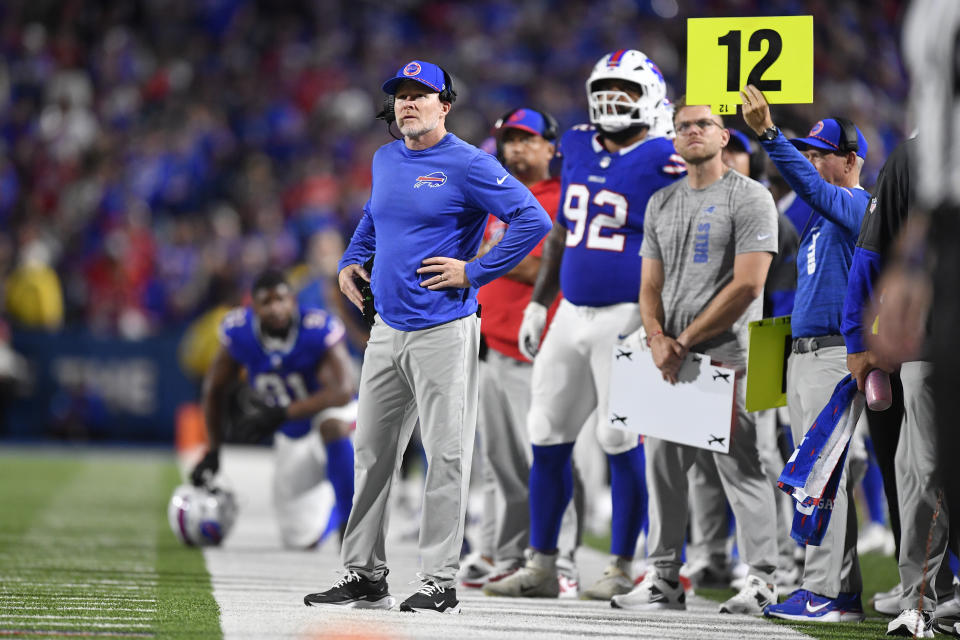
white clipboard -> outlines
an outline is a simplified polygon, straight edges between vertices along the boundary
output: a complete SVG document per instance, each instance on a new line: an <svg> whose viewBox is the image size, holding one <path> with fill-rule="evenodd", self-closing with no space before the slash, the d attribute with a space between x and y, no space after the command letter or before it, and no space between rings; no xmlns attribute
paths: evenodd
<svg viewBox="0 0 960 640"><path fill-rule="evenodd" d="M608 420L611 426L628 431L721 453L728 453L733 419L735 370L711 365L709 356L693 353L688 354L678 376L679 381L674 386L664 380L641 336L639 331L613 348Z"/></svg>

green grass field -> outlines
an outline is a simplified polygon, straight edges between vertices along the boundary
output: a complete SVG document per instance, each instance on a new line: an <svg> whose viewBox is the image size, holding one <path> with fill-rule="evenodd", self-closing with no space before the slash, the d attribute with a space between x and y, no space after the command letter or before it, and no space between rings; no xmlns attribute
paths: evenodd
<svg viewBox="0 0 960 640"><path fill-rule="evenodd" d="M122 451L56 450L0 447L0 637L96 637L221 638L219 612L201 551L182 546L170 532L166 519L166 504L179 478L172 456ZM860 625L840 624L808 625L784 623L822 640L876 638L883 636L887 621L868 608L868 621ZM892 559L869 554L861 559L865 585L864 602L874 591L889 589L897 580L896 566ZM720 601L733 594L732 590L700 591L700 595ZM609 538L588 538L587 544L602 551L609 548Z"/></svg>
<svg viewBox="0 0 960 640"><path fill-rule="evenodd" d="M85 454L82 449L58 454L17 448L0 450L0 637L116 637L221 638L218 607L214 599L201 551L183 547L171 534L166 521L166 504L179 478L172 456L108 453Z"/></svg>
<svg viewBox="0 0 960 640"><path fill-rule="evenodd" d="M889 619L880 615L869 606L868 602L874 593L891 589L899 580L897 565L893 558L875 554L867 554L860 557L861 568L864 584L863 601L867 620L861 624L839 623L797 623L780 620L772 621L778 624L784 624L820 640L850 640L873 639L884 637ZM697 589L696 594L718 602L725 601L736 593L733 589ZM596 537L585 532L584 544L601 551L609 551L609 536ZM785 599L786 594L781 594L781 601Z"/></svg>

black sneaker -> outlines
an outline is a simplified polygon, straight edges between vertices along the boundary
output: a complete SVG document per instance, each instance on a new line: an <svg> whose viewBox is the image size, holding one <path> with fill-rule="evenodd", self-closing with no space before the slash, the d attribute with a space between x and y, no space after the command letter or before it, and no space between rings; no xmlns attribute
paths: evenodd
<svg viewBox="0 0 960 640"><path fill-rule="evenodd" d="M395 605L396 599L389 594L386 578L387 573L378 581L368 580L354 571L347 571L331 588L325 591L306 595L304 601L305 606L324 605L337 605L352 608L389 609Z"/></svg>
<svg viewBox="0 0 960 640"><path fill-rule="evenodd" d="M960 624L960 615L949 615L935 618L933 626L935 631L945 635L952 635L960 638L960 631L959 633L955 625Z"/></svg>
<svg viewBox="0 0 960 640"><path fill-rule="evenodd" d="M427 612L451 614L457 614L461 612L460 604L456 596L456 589L452 587L441 587L430 581L425 581L419 590L406 599L400 606L400 612Z"/></svg>

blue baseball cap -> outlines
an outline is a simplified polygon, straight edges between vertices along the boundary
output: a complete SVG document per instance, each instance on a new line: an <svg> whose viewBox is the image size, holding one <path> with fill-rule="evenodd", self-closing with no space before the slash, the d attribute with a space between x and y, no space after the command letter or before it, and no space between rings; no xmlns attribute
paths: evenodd
<svg viewBox="0 0 960 640"><path fill-rule="evenodd" d="M440 67L431 63L417 60L413 60L399 69L395 76L383 83L382 89L385 93L394 94L398 85L405 80L415 80L435 92L439 93L446 89L444 73Z"/></svg>
<svg viewBox="0 0 960 640"><path fill-rule="evenodd" d="M542 114L536 110L527 108L520 108L515 110L504 120L498 122L496 126L497 132L501 132L506 129L518 129L544 138L549 126Z"/></svg>
<svg viewBox="0 0 960 640"><path fill-rule="evenodd" d="M753 153L753 147L748 136L744 133L736 129L728 128L727 130L730 134L730 139L727 146L729 148L734 147L730 150L738 150L735 148L739 147L744 153L751 154Z"/></svg>
<svg viewBox="0 0 960 640"><path fill-rule="evenodd" d="M839 152L842 141L844 137L841 125L836 119L829 118L817 122L811 129L807 136L803 138L796 138L789 140L799 149L810 147L833 152ZM859 128L854 125L857 134L858 146L856 153L859 157L865 159L868 149L868 143Z"/></svg>

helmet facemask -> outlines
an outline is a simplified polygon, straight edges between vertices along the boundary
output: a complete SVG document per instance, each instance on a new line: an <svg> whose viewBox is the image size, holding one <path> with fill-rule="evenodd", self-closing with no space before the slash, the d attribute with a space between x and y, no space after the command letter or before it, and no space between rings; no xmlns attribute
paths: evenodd
<svg viewBox="0 0 960 640"><path fill-rule="evenodd" d="M590 118L592 122L605 132L615 133L634 126L650 126L651 122L641 116L644 101L642 95L636 99L632 98L627 92L618 90L595 90L590 93L588 98L590 110ZM637 86L641 93L643 88Z"/></svg>

